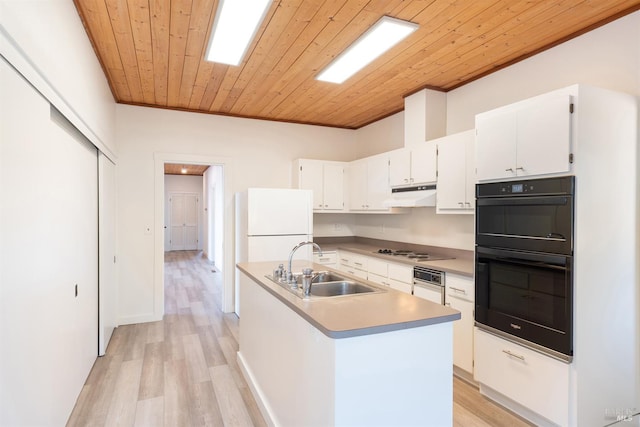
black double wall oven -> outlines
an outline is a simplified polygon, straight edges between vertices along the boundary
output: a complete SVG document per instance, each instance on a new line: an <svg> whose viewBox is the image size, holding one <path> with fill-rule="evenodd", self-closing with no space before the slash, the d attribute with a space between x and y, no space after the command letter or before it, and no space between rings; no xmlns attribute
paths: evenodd
<svg viewBox="0 0 640 427"><path fill-rule="evenodd" d="M572 314L573 310L573 241L574 219L574 176L494 183L476 184L476 307L475 314L476 326L518 342L566 361L571 361L573 354Z"/></svg>

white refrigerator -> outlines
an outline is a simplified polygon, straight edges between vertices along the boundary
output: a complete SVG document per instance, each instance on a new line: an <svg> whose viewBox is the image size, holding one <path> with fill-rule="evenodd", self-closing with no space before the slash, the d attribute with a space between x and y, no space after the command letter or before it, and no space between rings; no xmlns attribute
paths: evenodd
<svg viewBox="0 0 640 427"><path fill-rule="evenodd" d="M293 189L249 188L247 191L236 193L235 215L236 219L236 264L240 262L274 261L274 269L280 261L286 261L292 248L299 243L305 241L313 241L313 194L312 190ZM294 259L312 260L312 245L307 245L296 251ZM240 316L239 287L240 289L239 273L236 269L235 292L235 311Z"/></svg>

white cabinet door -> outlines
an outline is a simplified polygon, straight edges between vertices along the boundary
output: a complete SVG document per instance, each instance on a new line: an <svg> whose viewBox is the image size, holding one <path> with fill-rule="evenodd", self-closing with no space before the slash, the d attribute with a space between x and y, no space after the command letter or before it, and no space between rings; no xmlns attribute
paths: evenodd
<svg viewBox="0 0 640 427"><path fill-rule="evenodd" d="M438 140L438 152L437 213L473 213L475 205L475 163L474 140L474 130L448 136Z"/></svg>
<svg viewBox="0 0 640 427"><path fill-rule="evenodd" d="M323 162L318 160L302 159L298 161L298 169L299 179L297 188L304 189L309 189L313 191L313 209L322 209L324 204L324 196L323 191L324 187L323 176Z"/></svg>
<svg viewBox="0 0 640 427"><path fill-rule="evenodd" d="M493 179L510 178L515 177L516 141L517 136L516 125L516 111L510 111L501 113L489 114L483 114L476 116L476 172L478 181Z"/></svg>
<svg viewBox="0 0 640 427"><path fill-rule="evenodd" d="M562 94L539 101L519 111L517 115L517 152L516 171L518 176L539 175L569 171L571 114L570 110L571 100L569 94Z"/></svg>
<svg viewBox="0 0 640 427"><path fill-rule="evenodd" d="M322 184L323 190L323 210L344 210L344 164L338 163L333 163L325 162L323 166L323 180Z"/></svg>
<svg viewBox="0 0 640 427"><path fill-rule="evenodd" d="M389 182L391 186L405 186L411 184L410 177L411 179L411 151L405 148L394 150L389 152Z"/></svg>
<svg viewBox="0 0 640 427"><path fill-rule="evenodd" d="M438 144L438 170L437 193L437 209L464 209L466 198L466 175L464 159L466 158L466 145L464 140L458 139L448 141Z"/></svg>
<svg viewBox="0 0 640 427"><path fill-rule="evenodd" d="M377 156L369 157L367 160L367 176L368 180L367 203L367 210L387 211L389 209L382 203L390 197L389 176L389 163L387 155L379 155Z"/></svg>
<svg viewBox="0 0 640 427"><path fill-rule="evenodd" d="M470 373L473 373L473 339L474 317L474 302L452 297L448 293L447 297L447 305L461 312L461 319L453 324L453 357L454 365Z"/></svg>
<svg viewBox="0 0 640 427"><path fill-rule="evenodd" d="M294 164L294 180L293 184L295 188L312 190L313 194L313 209L316 211L340 211L344 210L344 181L345 163L308 159L298 159Z"/></svg>
<svg viewBox="0 0 640 427"><path fill-rule="evenodd" d="M569 377L570 365L554 359L491 334L475 328L475 369L474 376L475 380L487 386L536 413L559 425L568 425L569 407Z"/></svg>
<svg viewBox="0 0 640 427"><path fill-rule="evenodd" d="M420 184L437 182L437 144L433 142L426 142L424 143L416 144L411 147L411 184L417 185Z"/></svg>
<svg viewBox="0 0 640 427"><path fill-rule="evenodd" d="M367 209L367 193L368 189L367 180L367 162L365 159L356 161L350 163L349 168L349 176L348 180L349 184L349 206L350 210L359 211Z"/></svg>
<svg viewBox="0 0 640 427"><path fill-rule="evenodd" d="M476 164L478 181L530 176L569 172L571 168L569 156L571 151L571 96L565 93L555 93L524 101L516 105L511 105L476 116Z"/></svg>

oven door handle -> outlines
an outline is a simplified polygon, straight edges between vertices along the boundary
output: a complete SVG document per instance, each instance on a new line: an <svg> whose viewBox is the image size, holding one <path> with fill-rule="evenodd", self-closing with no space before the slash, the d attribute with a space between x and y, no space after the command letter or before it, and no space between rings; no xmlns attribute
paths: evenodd
<svg viewBox="0 0 640 427"><path fill-rule="evenodd" d="M538 206L542 205L551 206L566 206L569 202L569 196L527 197L518 196L520 197L508 198L504 197L490 198L477 198L477 206L523 206L534 205Z"/></svg>
<svg viewBox="0 0 640 427"><path fill-rule="evenodd" d="M476 248L477 258L486 258L498 260L503 260L511 262L524 263L530 265L547 266L564 269L570 262L571 257L569 256L550 254L525 252L514 250L507 250L484 247L479 246Z"/></svg>

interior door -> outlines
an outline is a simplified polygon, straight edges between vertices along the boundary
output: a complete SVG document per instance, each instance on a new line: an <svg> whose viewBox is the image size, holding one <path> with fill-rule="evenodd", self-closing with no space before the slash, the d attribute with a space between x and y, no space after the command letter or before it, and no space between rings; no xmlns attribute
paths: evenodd
<svg viewBox="0 0 640 427"><path fill-rule="evenodd" d="M184 194L175 193L170 196L170 250L174 251L177 250L185 250L184 233L185 216L184 205Z"/></svg>
<svg viewBox="0 0 640 427"><path fill-rule="evenodd" d="M170 250L198 250L198 209L199 199L196 193L172 193L169 200L170 206Z"/></svg>
<svg viewBox="0 0 640 427"><path fill-rule="evenodd" d="M184 250L198 250L198 206L199 200L197 194L184 194L184 241Z"/></svg>

